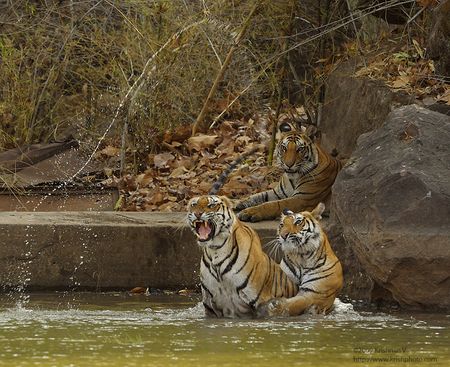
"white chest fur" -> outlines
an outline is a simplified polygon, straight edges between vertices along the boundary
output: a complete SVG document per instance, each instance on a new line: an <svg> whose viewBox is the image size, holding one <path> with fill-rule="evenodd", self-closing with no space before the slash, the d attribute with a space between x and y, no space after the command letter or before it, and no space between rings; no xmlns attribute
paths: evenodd
<svg viewBox="0 0 450 367"><path fill-rule="evenodd" d="M201 262L200 275L202 285L203 301L206 307L212 309L217 316L222 317L248 317L252 315L254 311L254 306L251 301L257 298L256 292L253 288L248 286L248 276L247 272L243 271L243 266L249 254L241 249L230 241L219 249L213 251L204 249L203 258Z"/></svg>

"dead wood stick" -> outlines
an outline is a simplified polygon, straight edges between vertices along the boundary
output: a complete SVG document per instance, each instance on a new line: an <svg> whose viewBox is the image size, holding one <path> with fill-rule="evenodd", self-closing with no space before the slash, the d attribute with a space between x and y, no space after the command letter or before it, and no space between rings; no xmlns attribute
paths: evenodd
<svg viewBox="0 0 450 367"><path fill-rule="evenodd" d="M222 65L215 79L206 99L200 112L193 126L192 131L192 136L199 131L204 130L204 120L212 99L217 89L219 84L222 80L225 73L228 67L231 62L233 55L235 51L239 45L247 30L250 23L250 21L258 7L262 1L260 0L255 3L255 4L244 22L241 29L234 42L230 48Z"/></svg>

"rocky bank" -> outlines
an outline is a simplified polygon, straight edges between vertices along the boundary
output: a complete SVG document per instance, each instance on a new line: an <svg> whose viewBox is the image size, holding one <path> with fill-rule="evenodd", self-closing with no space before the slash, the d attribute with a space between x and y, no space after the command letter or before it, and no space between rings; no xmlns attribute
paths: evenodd
<svg viewBox="0 0 450 367"><path fill-rule="evenodd" d="M355 296L372 300L378 297L386 301L396 300L403 308L427 310L450 309L450 124L450 117L415 105L394 109L380 128L360 136L355 150L337 178L333 188L332 215L336 226L342 229L342 238L336 242L337 252L343 254L344 269L347 266L347 281L354 282L353 289L360 287L363 292ZM353 277L358 273L362 274L358 279ZM356 261L351 265L352 255ZM379 288L385 291L380 294Z"/></svg>

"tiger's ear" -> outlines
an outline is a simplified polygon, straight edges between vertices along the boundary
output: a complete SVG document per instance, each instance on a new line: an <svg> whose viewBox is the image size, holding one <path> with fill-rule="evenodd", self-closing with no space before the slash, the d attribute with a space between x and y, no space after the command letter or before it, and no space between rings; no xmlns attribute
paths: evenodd
<svg viewBox="0 0 450 367"><path fill-rule="evenodd" d="M305 128L304 132L311 140L312 142L319 141L320 141L321 135L321 133L317 127L313 125L309 125Z"/></svg>
<svg viewBox="0 0 450 367"><path fill-rule="evenodd" d="M311 212L312 216L316 219L318 220L322 219L322 216L321 216L325 209L325 204L320 202Z"/></svg>
<svg viewBox="0 0 450 367"><path fill-rule="evenodd" d="M284 216L285 215L293 215L294 213L290 210L286 208L284 208L282 212Z"/></svg>
<svg viewBox="0 0 450 367"><path fill-rule="evenodd" d="M219 197L228 208L231 209L233 208L233 205L231 201L228 197L225 196L221 196Z"/></svg>

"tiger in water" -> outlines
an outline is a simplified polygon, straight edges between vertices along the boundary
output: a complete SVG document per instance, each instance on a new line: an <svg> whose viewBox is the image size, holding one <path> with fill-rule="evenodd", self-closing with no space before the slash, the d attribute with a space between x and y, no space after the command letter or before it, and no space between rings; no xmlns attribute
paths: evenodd
<svg viewBox="0 0 450 367"><path fill-rule="evenodd" d="M187 221L190 228L195 235L199 246L202 250L202 257L200 263L200 279L203 303L207 317L257 317L256 310L263 304L274 298L287 298L295 296L299 291L295 281L291 280L286 273L281 270L280 265L263 252L258 234L246 224L238 219L232 209L232 204L226 197L214 195L206 195L192 198L188 205Z"/></svg>
<svg viewBox="0 0 450 367"><path fill-rule="evenodd" d="M299 292L295 297L274 299L260 306L257 311L259 316L290 315L299 315L308 310L318 313L325 314L331 311L335 299L343 285L343 274L341 264L332 249L327 236L323 230L319 221L325 208L324 203L319 203L315 209L310 212L305 211L298 214L286 209L282 215L278 231L278 238L274 241L265 245L265 249L272 257L277 258L277 253L281 251L282 259L280 265L282 269L299 287Z"/></svg>

